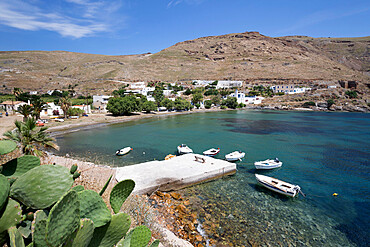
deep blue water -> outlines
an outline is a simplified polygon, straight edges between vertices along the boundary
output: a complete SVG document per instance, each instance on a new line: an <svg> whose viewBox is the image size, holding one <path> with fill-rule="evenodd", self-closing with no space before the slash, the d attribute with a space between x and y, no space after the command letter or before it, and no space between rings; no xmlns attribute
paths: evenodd
<svg viewBox="0 0 370 247"><path fill-rule="evenodd" d="M358 113L304 112L259 111L226 111L228 112L205 113L165 117L107 126L66 134L56 139L61 148L60 153L115 166L124 166L155 159L162 160L167 154L176 152L176 146L182 143L188 144L197 154L211 147L221 147L221 152L218 157L223 158L225 154L235 150L242 150L246 152L246 158L238 164L238 172L235 176L188 188L185 192L189 197L193 197L194 208L198 207L200 220L207 224L206 214L210 214L213 221L217 223L217 229L209 230L208 234L221 240L223 236L235 246L247 245L252 242L261 245L276 245L280 243L285 246L370 246L370 129L370 115ZM307 196L292 199L277 195L257 185L254 176L255 172L253 161L277 157L283 162L283 167L273 171L257 172L299 185ZM115 150L129 145L135 149L128 156L118 157L114 155ZM338 192L337 198L331 195Z"/></svg>

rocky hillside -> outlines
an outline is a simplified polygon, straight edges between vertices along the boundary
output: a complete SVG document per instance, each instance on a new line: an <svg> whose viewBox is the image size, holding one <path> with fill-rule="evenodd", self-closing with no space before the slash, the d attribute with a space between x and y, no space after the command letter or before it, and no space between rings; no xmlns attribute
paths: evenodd
<svg viewBox="0 0 370 247"><path fill-rule="evenodd" d="M75 86L76 91L82 93L95 93L108 92L120 86L120 81L146 80L173 81L189 81L193 79L226 79L255 81L284 80L298 81L302 83L314 80L336 81L340 80L353 81L368 84L370 66L369 51L370 37L333 39L329 38L313 38L300 36L273 38L262 35L256 32L243 33L206 37L178 43L155 54L146 54L126 56L110 56L76 53L60 51L24 51L0 52L0 92L8 92L14 87L20 87L26 90L33 90L44 91L48 89L63 89L71 85Z"/></svg>

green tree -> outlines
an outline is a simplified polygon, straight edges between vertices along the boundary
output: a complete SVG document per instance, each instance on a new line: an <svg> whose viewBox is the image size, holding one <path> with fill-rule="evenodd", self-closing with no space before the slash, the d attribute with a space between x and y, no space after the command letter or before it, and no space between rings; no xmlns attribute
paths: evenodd
<svg viewBox="0 0 370 247"><path fill-rule="evenodd" d="M173 110L175 105L174 103L175 102L167 98L166 98L161 102L161 106L167 107L165 108L168 110Z"/></svg>
<svg viewBox="0 0 370 247"><path fill-rule="evenodd" d="M204 92L205 97L206 96L213 95L218 95L219 93L220 92L216 89L208 89L208 90Z"/></svg>
<svg viewBox="0 0 370 247"><path fill-rule="evenodd" d="M8 131L3 135L7 138L17 142L22 148L22 151L26 154L34 155L39 156L43 156L42 148L52 148L57 150L60 148L53 142L56 139L51 138L46 131L49 127L42 127L40 128L36 127L36 121L32 118L27 118L26 122L16 121L15 123L16 129L13 131Z"/></svg>
<svg viewBox="0 0 370 247"><path fill-rule="evenodd" d="M193 94L192 100L193 104L200 104L198 103L202 102L203 98L203 95L200 93L197 93Z"/></svg>
<svg viewBox="0 0 370 247"><path fill-rule="evenodd" d="M128 96L121 98L122 97L117 98L113 97L109 99L107 106L107 110L116 116L121 115L128 115L136 111L141 111L140 103L140 99L138 99L134 96Z"/></svg>
<svg viewBox="0 0 370 247"><path fill-rule="evenodd" d="M70 116L82 116L82 115L84 112L84 110L77 108L69 108L67 111L67 115Z"/></svg>
<svg viewBox="0 0 370 247"><path fill-rule="evenodd" d="M156 87L154 91L153 92L153 96L158 106L160 105L160 104L163 100L164 99L163 90L161 87Z"/></svg>
<svg viewBox="0 0 370 247"><path fill-rule="evenodd" d="M35 98L31 100L31 102L33 109L33 115L35 116L36 120L39 119L40 119L40 115L41 111L42 111L48 108L48 105L40 98Z"/></svg>
<svg viewBox="0 0 370 247"><path fill-rule="evenodd" d="M63 97L61 98L60 98L58 103L61 108L62 109L64 114L64 118L68 117L67 116L68 111L69 109L72 105L72 104L71 100L67 97Z"/></svg>
<svg viewBox="0 0 370 247"><path fill-rule="evenodd" d="M21 114L22 116L23 114L23 121L25 122L32 113L33 111L33 107L27 104L19 106L17 112Z"/></svg>
<svg viewBox="0 0 370 247"><path fill-rule="evenodd" d="M152 112L150 111L155 111L157 108L156 104L154 102L150 101L145 101L147 102L144 102L142 106L142 110L148 113Z"/></svg>
<svg viewBox="0 0 370 247"><path fill-rule="evenodd" d="M219 91L220 95L224 97L225 96L229 95L231 93L227 90L224 89Z"/></svg>
<svg viewBox="0 0 370 247"><path fill-rule="evenodd" d="M237 99L234 97L228 97L227 99L222 101L221 105L223 105L227 107L232 109L236 109L237 105L238 107Z"/></svg>
<svg viewBox="0 0 370 247"><path fill-rule="evenodd" d="M126 86L122 87L120 89L116 90L113 91L113 95L117 97L119 96L120 97L124 97L126 92Z"/></svg>
<svg viewBox="0 0 370 247"><path fill-rule="evenodd" d="M211 100L214 105L219 105L221 101L221 96L219 95L216 95L212 96Z"/></svg>
<svg viewBox="0 0 370 247"><path fill-rule="evenodd" d="M185 95L189 95L192 94L192 89L191 91L188 87L183 94Z"/></svg>
<svg viewBox="0 0 370 247"><path fill-rule="evenodd" d="M327 99L327 109L331 109L329 108L334 104L335 104L334 100L333 99L329 99L328 101Z"/></svg>
<svg viewBox="0 0 370 247"><path fill-rule="evenodd" d="M193 106L191 105L189 101L186 100L179 97L178 99L177 97L174 103L174 107L175 109L180 111L183 110L188 110L192 109Z"/></svg>
<svg viewBox="0 0 370 247"><path fill-rule="evenodd" d="M205 100L204 104L206 109L210 109L212 105L212 101L210 100Z"/></svg>

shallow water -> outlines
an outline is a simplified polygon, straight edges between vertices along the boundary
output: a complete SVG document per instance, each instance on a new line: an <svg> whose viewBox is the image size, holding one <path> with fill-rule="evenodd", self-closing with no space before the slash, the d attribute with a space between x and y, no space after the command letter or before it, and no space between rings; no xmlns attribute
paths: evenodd
<svg viewBox="0 0 370 247"><path fill-rule="evenodd" d="M222 148L218 158L223 158L225 154L235 150L242 150L246 152L246 158L238 164L238 172L234 176L185 189L184 193L193 198L194 203L193 207L199 210L200 220L206 225L209 220L215 223L213 228L208 230L207 234L221 242L230 242L235 246L254 244L260 245L303 246L370 246L370 240L370 200L369 196L370 184L370 118L369 114L352 113L298 112L260 111L229 111L222 112L163 117L113 125L72 133L56 138L61 148L59 154L65 154L114 166L124 166L156 159L162 160L167 154L176 152L176 146L182 143L188 144L197 154L211 147ZM269 191L256 184L253 161L277 157L283 162L283 167L272 171L257 172L299 185L308 197L287 198ZM116 150L130 145L134 150L126 156L118 157L114 155ZM333 192L338 193L337 197L332 196Z"/></svg>

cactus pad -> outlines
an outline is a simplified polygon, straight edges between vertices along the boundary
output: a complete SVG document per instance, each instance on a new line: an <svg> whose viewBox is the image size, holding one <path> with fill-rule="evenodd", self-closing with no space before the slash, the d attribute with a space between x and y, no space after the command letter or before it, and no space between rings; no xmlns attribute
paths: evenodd
<svg viewBox="0 0 370 247"><path fill-rule="evenodd" d="M116 184L113 188L110 195L110 203L114 213L118 213L124 202L126 200L133 190L135 186L135 182L133 180L127 179L129 180L124 180Z"/></svg>
<svg viewBox="0 0 370 247"><path fill-rule="evenodd" d="M80 173L76 171L77 172L73 173L73 179L77 179L80 175Z"/></svg>
<svg viewBox="0 0 370 247"><path fill-rule="evenodd" d="M10 185L6 177L0 174L0 207L0 211L5 204L7 200L9 194L10 186Z"/></svg>
<svg viewBox="0 0 370 247"><path fill-rule="evenodd" d="M0 140L0 155L4 155L9 153L15 150L17 146L17 145L14 141L10 140Z"/></svg>
<svg viewBox="0 0 370 247"><path fill-rule="evenodd" d="M113 175L111 175L103 187L99 193L99 194L101 197L107 188L111 180Z"/></svg>
<svg viewBox="0 0 370 247"><path fill-rule="evenodd" d="M127 234L126 238L122 240L118 243L117 247L124 247L128 246L137 247L146 247L150 241L151 239L151 232L149 228L144 225L141 225L131 230L129 234Z"/></svg>
<svg viewBox="0 0 370 247"><path fill-rule="evenodd" d="M80 223L80 204L78 198L77 192L73 191L69 191L68 193L61 198L61 200L56 203L51 210L48 217L46 229L46 242L51 246L57 247L64 243L67 238L79 227Z"/></svg>
<svg viewBox="0 0 370 247"><path fill-rule="evenodd" d="M1 173L6 176L9 177L17 177L38 166L40 166L40 160L38 157L31 155L25 155L18 158L12 160L3 165L3 169Z"/></svg>
<svg viewBox="0 0 370 247"><path fill-rule="evenodd" d="M158 247L160 242L157 238L156 240L155 240L151 243L150 247Z"/></svg>
<svg viewBox="0 0 370 247"><path fill-rule="evenodd" d="M32 221L30 220L26 220L22 221L18 227L18 230L24 238L29 238L31 235L31 229Z"/></svg>
<svg viewBox="0 0 370 247"><path fill-rule="evenodd" d="M92 240L90 242L89 247L110 247L115 245L120 240L124 237L129 229L131 224L129 215L126 214L121 212L112 216L112 218L111 222L99 228L95 228Z"/></svg>
<svg viewBox="0 0 370 247"><path fill-rule="evenodd" d="M80 185L78 185L76 186L71 188L71 190L73 190L77 192L80 192L84 190L85 189L84 186Z"/></svg>
<svg viewBox="0 0 370 247"><path fill-rule="evenodd" d="M80 202L80 218L87 218L92 220L94 224L95 227L100 227L110 222L112 217L110 212L103 200L99 195L97 192L90 190L85 190L78 193L78 197Z"/></svg>
<svg viewBox="0 0 370 247"><path fill-rule="evenodd" d="M89 219L81 219L80 223L80 227L74 235L72 239L63 246L66 247L87 247L89 244L93 236L94 230L94 226L93 222Z"/></svg>
<svg viewBox="0 0 370 247"><path fill-rule="evenodd" d="M78 166L75 164L73 165L72 165L70 169L70 173L73 174L77 171Z"/></svg>
<svg viewBox="0 0 370 247"><path fill-rule="evenodd" d="M43 247L47 246L46 239L46 234L47 214L42 210L37 210L34 215L34 219L32 222L32 228L31 226L32 232L32 238L35 247Z"/></svg>
<svg viewBox="0 0 370 247"><path fill-rule="evenodd" d="M21 209L20 204L10 198L9 198L7 203L5 207L0 214L0 233L7 230L8 229L13 226L15 226L22 220Z"/></svg>
<svg viewBox="0 0 370 247"><path fill-rule="evenodd" d="M10 247L25 247L24 241L22 236L21 234L15 226L8 229L8 231L10 242Z"/></svg>
<svg viewBox="0 0 370 247"><path fill-rule="evenodd" d="M52 205L72 187L73 180L71 175L66 167L55 165L43 165L32 169L19 177L10 188L10 196L20 201L28 207L36 209L43 209Z"/></svg>

